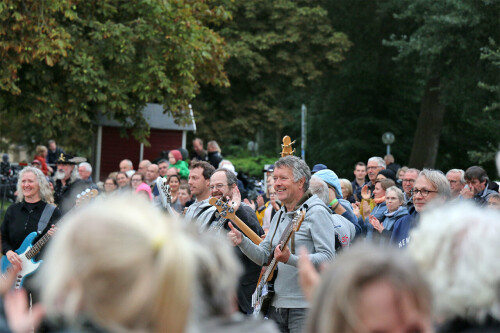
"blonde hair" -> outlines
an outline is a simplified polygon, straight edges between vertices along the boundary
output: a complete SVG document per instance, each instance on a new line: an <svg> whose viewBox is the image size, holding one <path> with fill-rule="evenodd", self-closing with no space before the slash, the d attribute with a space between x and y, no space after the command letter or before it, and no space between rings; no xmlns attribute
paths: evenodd
<svg viewBox="0 0 500 333"><path fill-rule="evenodd" d="M488 314L500 321L500 261L497 256L500 251L500 214L496 211L479 208L470 203L462 202L458 204L440 207L423 213L418 227L411 232L411 241L408 248L409 252L424 273L436 296L435 305L436 317L447 319L460 318L481 322Z"/></svg>
<svg viewBox="0 0 500 333"><path fill-rule="evenodd" d="M353 195L353 190L351 182L348 179L342 178L340 179L339 180L340 184L345 186L344 187L347 189L347 193L342 193L343 197L346 198L351 197L349 196Z"/></svg>
<svg viewBox="0 0 500 333"><path fill-rule="evenodd" d="M357 314L358 301L365 287L372 283L379 281L386 281L391 284L395 293L399 293L408 296L418 310L423 314L430 315L431 311L431 294L423 278L411 260L403 253L391 248L381 248L366 244L359 244L340 254L327 270L322 275L322 279L317 289L308 318L306 332L310 333L319 332L358 332L363 331Z"/></svg>
<svg viewBox="0 0 500 333"><path fill-rule="evenodd" d="M16 201L20 202L24 200L24 195L22 189L22 179L25 173L30 172L34 174L37 180L39 188L39 193L41 200L48 203L54 203L54 198L47 179L40 169L31 166L27 166L19 172L17 186L17 197Z"/></svg>
<svg viewBox="0 0 500 333"><path fill-rule="evenodd" d="M129 196L117 196L95 202L67 216L59 223L60 229L54 237L46 255L46 259L40 273L39 283L42 287L42 301L46 308L49 316L61 316L75 326L82 317L110 331L182 332L186 328L190 311L193 285L195 280L196 258L192 248L196 245L180 228L180 221L170 220L144 200Z"/></svg>
<svg viewBox="0 0 500 333"><path fill-rule="evenodd" d="M35 150L37 156L40 155L40 156L47 151L48 151L47 147L46 147L43 145L38 145Z"/></svg>

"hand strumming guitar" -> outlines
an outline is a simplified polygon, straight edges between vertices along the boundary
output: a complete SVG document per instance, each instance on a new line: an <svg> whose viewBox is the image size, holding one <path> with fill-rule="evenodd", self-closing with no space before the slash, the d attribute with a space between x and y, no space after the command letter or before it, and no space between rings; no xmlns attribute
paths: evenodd
<svg viewBox="0 0 500 333"><path fill-rule="evenodd" d="M280 249L281 244L278 244L274 252L274 256L276 260L285 263L287 263L289 259L291 254L289 249L287 245L283 248L283 250Z"/></svg>

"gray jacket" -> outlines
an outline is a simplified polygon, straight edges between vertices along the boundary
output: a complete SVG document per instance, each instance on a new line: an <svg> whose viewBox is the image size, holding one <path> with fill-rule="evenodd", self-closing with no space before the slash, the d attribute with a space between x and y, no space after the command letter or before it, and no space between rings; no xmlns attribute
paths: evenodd
<svg viewBox="0 0 500 333"><path fill-rule="evenodd" d="M199 228L202 229L205 227L208 228L208 225L204 225L209 222L215 211L217 209L209 203L209 199L206 199L199 202L195 202L189 206L184 218L188 222L194 221Z"/></svg>
<svg viewBox="0 0 500 333"><path fill-rule="evenodd" d="M271 304L277 308L306 308L310 305L305 299L299 285L297 264L298 260L298 250L304 246L308 251L310 260L317 266L321 263L331 260L335 257L335 229L329 209L316 195L305 194L307 199L295 209L303 208L307 209L305 218L299 229L288 244L291 254L287 263L278 262L278 274L274 286L276 293ZM264 265L280 241L281 235L292 219L296 211L287 212L284 206L274 215L267 237L257 246L244 236L239 246L243 253L258 265ZM290 245L294 239L294 246Z"/></svg>

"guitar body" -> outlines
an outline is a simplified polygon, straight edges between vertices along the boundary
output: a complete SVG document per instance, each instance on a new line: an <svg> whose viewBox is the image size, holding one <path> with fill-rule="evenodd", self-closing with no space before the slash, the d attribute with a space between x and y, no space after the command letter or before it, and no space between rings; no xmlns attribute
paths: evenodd
<svg viewBox="0 0 500 333"><path fill-rule="evenodd" d="M272 279L265 283L259 284L257 288L252 297L255 300L254 305L254 310L253 315L258 317L260 313L266 318L267 318L272 301L275 294L274 285L275 281L277 277L278 271L279 270L275 269Z"/></svg>
<svg viewBox="0 0 500 333"><path fill-rule="evenodd" d="M20 257L22 261L22 269L17 275L15 282L14 288L17 289L21 288L26 278L34 273L42 262L42 260L35 262L34 258L28 260L25 254L32 248L34 239L37 237L37 232L31 232L25 239L19 248L15 251ZM1 270L3 276L12 265L5 255L1 259Z"/></svg>

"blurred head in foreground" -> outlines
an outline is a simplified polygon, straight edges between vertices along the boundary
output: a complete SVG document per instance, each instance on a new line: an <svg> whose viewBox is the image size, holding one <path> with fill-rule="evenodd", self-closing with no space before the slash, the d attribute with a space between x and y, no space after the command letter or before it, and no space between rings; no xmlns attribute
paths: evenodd
<svg viewBox="0 0 500 333"><path fill-rule="evenodd" d="M179 332L186 329L190 308L193 286L196 276L196 246L191 238L186 235L175 220L170 220L152 207L146 200L140 200L136 197L126 197L120 196L93 203L64 218L45 256L45 262L41 270L40 282L43 286L42 293L42 300L50 317L62 317L70 326L78 325L83 319L110 331L124 331Z"/></svg>
<svg viewBox="0 0 500 333"><path fill-rule="evenodd" d="M431 297L429 289L413 263L405 254L392 249L362 245L353 247L340 255L322 275L322 280L317 289L308 320L307 332L337 332L354 333L377 332L419 332L424 333L433 331L430 319L431 309Z"/></svg>
<svg viewBox="0 0 500 333"><path fill-rule="evenodd" d="M488 320L499 322L500 318L500 214L495 210L480 208L469 203L460 203L459 205L447 206L427 212L422 216L419 226L413 231L409 251L428 281L435 296L435 313L438 319L448 322L459 319L478 324Z"/></svg>

